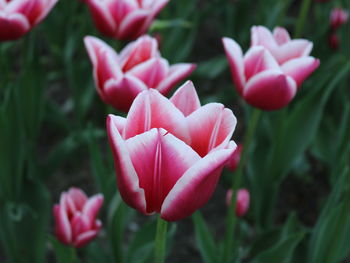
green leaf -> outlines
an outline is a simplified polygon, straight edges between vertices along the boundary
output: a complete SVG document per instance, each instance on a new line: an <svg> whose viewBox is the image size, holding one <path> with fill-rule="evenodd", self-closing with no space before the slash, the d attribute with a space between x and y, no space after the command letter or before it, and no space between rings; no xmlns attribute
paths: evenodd
<svg viewBox="0 0 350 263"><path fill-rule="evenodd" d="M220 55L220 56L215 57L204 62L199 63L199 64L195 72L195 74L202 78L213 79L219 76L227 67L227 60L225 56L224 55Z"/></svg>
<svg viewBox="0 0 350 263"><path fill-rule="evenodd" d="M195 228L196 242L200 252L202 258L204 262L208 263L212 263L217 262L218 257L217 253L217 249L215 245L213 237L208 227L200 213L200 212L197 211L192 217Z"/></svg>

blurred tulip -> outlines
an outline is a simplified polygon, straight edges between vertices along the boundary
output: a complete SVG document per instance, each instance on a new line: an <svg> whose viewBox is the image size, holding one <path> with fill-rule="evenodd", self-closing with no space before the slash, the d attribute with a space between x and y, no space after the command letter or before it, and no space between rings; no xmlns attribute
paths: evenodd
<svg viewBox="0 0 350 263"><path fill-rule="evenodd" d="M14 40L19 38L25 34L29 31L36 25L44 19L57 1L58 0L0 0L0 41Z"/></svg>
<svg viewBox="0 0 350 263"><path fill-rule="evenodd" d="M329 46L332 48L330 49L337 50L338 50L339 46L339 39L336 33L334 32L330 33L330 34L328 38Z"/></svg>
<svg viewBox="0 0 350 263"><path fill-rule="evenodd" d="M70 245L78 248L85 245L96 237L102 225L100 220L96 220L96 217L103 203L103 197L100 193L89 198L85 194L81 189L71 187L68 192L62 192L59 204L54 205L53 210L56 225L55 230L58 240L67 245Z"/></svg>
<svg viewBox="0 0 350 263"><path fill-rule="evenodd" d="M282 28L276 28L273 35L264 27L252 27L252 45L244 56L240 46L233 40L229 38L223 38L223 43L230 66L233 79L236 87L240 95L251 105L264 110L276 110L285 106L292 100L301 84L319 65L319 60L308 55L312 48L312 43L303 39L290 40L288 32Z"/></svg>
<svg viewBox="0 0 350 263"><path fill-rule="evenodd" d="M198 108L179 99L188 96L188 101L196 101L197 95L193 93L192 84L188 81L174 96L171 101L163 96L156 90L151 89L141 92L134 101L126 118L110 115L107 119L107 131L115 162L117 181L120 193L125 202L132 207L145 214L160 213L161 217L168 221L175 221L187 217L206 203L211 196L215 188L223 167L234 150L236 146L234 142L230 140L236 124L236 119L231 110L227 109L221 104L211 103L201 107L197 104Z"/></svg>
<svg viewBox="0 0 350 263"><path fill-rule="evenodd" d="M336 30L337 29L342 25L346 23L348 19L348 12L345 10L339 7L335 7L331 12L330 18L330 22L332 30Z"/></svg>
<svg viewBox="0 0 350 263"><path fill-rule="evenodd" d="M236 208L235 212L237 217L240 217L244 216L247 212L249 208L250 200L250 195L248 190L246 189L239 189L238 192L238 194L236 198ZM227 192L226 198L226 202L228 206L231 204L232 195L233 193L232 189L229 189Z"/></svg>
<svg viewBox="0 0 350 263"><path fill-rule="evenodd" d="M165 95L173 88L175 84L190 74L195 68L195 64L183 63L177 64L170 66L167 60L160 56L156 39L146 36L142 36L138 40L127 45L118 55L112 48L102 41L93 37L85 37L85 44L89 55L93 65L93 71L96 87L101 98L105 103L110 104L116 109L124 111L128 111L134 99L141 91L149 89L156 89L161 93Z"/></svg>
<svg viewBox="0 0 350 263"><path fill-rule="evenodd" d="M101 33L107 36L123 40L133 40L146 33L155 17L164 7L170 0L94 0L84 0L87 4L89 8L96 26Z"/></svg>
<svg viewBox="0 0 350 263"><path fill-rule="evenodd" d="M227 168L232 172L234 172L237 168L240 161L241 155L243 148L244 147L240 144L239 144L229 159L226 165Z"/></svg>

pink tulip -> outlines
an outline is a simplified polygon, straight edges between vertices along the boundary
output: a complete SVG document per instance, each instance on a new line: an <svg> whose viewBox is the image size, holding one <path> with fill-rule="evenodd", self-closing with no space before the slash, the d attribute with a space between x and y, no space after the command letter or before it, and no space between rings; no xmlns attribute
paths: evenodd
<svg viewBox="0 0 350 263"><path fill-rule="evenodd" d="M87 4L89 8L96 26L101 33L107 36L123 40L133 40L146 33L155 17L164 7L170 0L84 0Z"/></svg>
<svg viewBox="0 0 350 263"><path fill-rule="evenodd" d="M104 42L94 37L85 37L85 44L89 55L93 65L93 71L96 87L101 98L105 103L110 104L116 109L124 111L128 111L134 99L141 91L149 89L156 89L161 93L165 95L174 87L176 83L189 75L195 68L195 64L181 63L170 66L168 61L160 56L156 39L149 36L142 36L136 41L129 44L118 54Z"/></svg>
<svg viewBox="0 0 350 263"><path fill-rule="evenodd" d="M57 1L58 0L0 0L0 41L14 40L19 38L25 34L29 31L36 25L44 19Z"/></svg>
<svg viewBox="0 0 350 263"><path fill-rule="evenodd" d="M276 110L285 106L292 100L301 84L319 65L319 60L308 55L312 48L312 43L302 39L291 40L287 31L282 28L276 28L272 34L264 26L252 27L252 45L244 56L240 46L233 40L229 38L223 38L223 43L230 66L233 79L236 87L240 95L250 104L264 110Z"/></svg>
<svg viewBox="0 0 350 263"><path fill-rule="evenodd" d="M107 119L107 131L115 162L117 181L119 190L122 197L127 204L144 214L160 213L161 217L168 221L175 221L187 217L206 203L211 196L215 188L223 167L234 150L236 146L234 142L230 140L236 124L236 119L231 110L227 109L221 104L211 103L201 107L192 84L189 82L180 88L170 101L157 91L152 89L141 92L134 101L126 118L110 115ZM186 97L188 102L195 102L196 106L186 102Z"/></svg>
<svg viewBox="0 0 350 263"><path fill-rule="evenodd" d="M232 172L236 170L239 164L241 158L241 154L243 149L243 146L240 144L239 144L229 159L226 165L227 168Z"/></svg>
<svg viewBox="0 0 350 263"><path fill-rule="evenodd" d="M330 17L330 22L332 30L336 30L337 29L342 25L346 23L348 19L348 12L345 10L339 7L336 7L332 9Z"/></svg>
<svg viewBox="0 0 350 263"><path fill-rule="evenodd" d="M249 208L250 200L250 195L248 190L246 189L239 189L238 192L238 194L236 198L236 208L235 212L237 217L240 217L244 216L247 212ZM226 202L228 206L231 204L232 195L233 193L232 189L229 189L227 192L226 198Z"/></svg>
<svg viewBox="0 0 350 263"><path fill-rule="evenodd" d="M55 230L58 240L67 245L70 245L78 248L85 245L96 237L102 225L100 220L97 220L96 217L103 203L103 197L100 193L89 198L85 194L82 190L73 187L67 192L62 192L59 204L54 205L53 210L56 225Z"/></svg>
<svg viewBox="0 0 350 263"><path fill-rule="evenodd" d="M339 46L339 39L338 35L334 32L333 32L329 34L328 40L330 48L334 50L338 50Z"/></svg>

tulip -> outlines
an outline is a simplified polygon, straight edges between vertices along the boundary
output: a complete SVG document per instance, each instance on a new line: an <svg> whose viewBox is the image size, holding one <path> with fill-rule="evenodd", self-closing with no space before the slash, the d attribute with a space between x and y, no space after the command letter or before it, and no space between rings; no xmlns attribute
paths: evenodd
<svg viewBox="0 0 350 263"><path fill-rule="evenodd" d="M348 19L348 12L345 10L339 7L336 7L332 9L330 17L330 22L332 30L336 30L337 29L342 25L346 23Z"/></svg>
<svg viewBox="0 0 350 263"><path fill-rule="evenodd" d="M195 68L195 64L181 63L170 66L167 60L160 56L156 39L149 36L142 36L136 41L129 44L118 54L104 42L94 37L85 37L85 44L89 55L93 65L93 73L97 90L102 100L106 103L111 105L116 109L127 112L136 96L143 90L152 89L156 89L161 93L165 95L174 87L176 83L189 75Z"/></svg>
<svg viewBox="0 0 350 263"><path fill-rule="evenodd" d="M57 1L58 0L0 0L0 41L15 40L19 38L31 30L35 26L44 19Z"/></svg>
<svg viewBox="0 0 350 263"><path fill-rule="evenodd" d="M333 32L329 35L328 40L330 48L334 50L338 50L339 46L339 39L338 35L334 32Z"/></svg>
<svg viewBox="0 0 350 263"><path fill-rule="evenodd" d="M308 55L312 48L312 43L302 39L291 40L287 31L282 28L276 28L272 34L264 27L260 26L252 28L252 45L244 56L240 46L233 40L229 38L223 38L223 43L230 66L234 83L240 95L251 105L264 110L276 110L285 106L292 100L302 83L319 65L319 60Z"/></svg>
<svg viewBox="0 0 350 263"><path fill-rule="evenodd" d="M53 210L56 225L55 230L58 240L64 244L73 246L78 248L85 245L96 237L102 226L101 221L96 219L96 217L103 203L103 197L100 193L89 198L85 194L82 190L73 187L67 192L63 192L61 195L59 204L54 205Z"/></svg>
<svg viewBox="0 0 350 263"><path fill-rule="evenodd" d="M249 208L250 200L250 195L248 190L246 189L239 189L238 192L236 199L236 208L235 212L237 217L241 217L245 215L247 212ZM231 188L227 191L226 200L227 206L230 206L233 192Z"/></svg>
<svg viewBox="0 0 350 263"><path fill-rule="evenodd" d="M88 6L96 26L101 33L107 36L123 40L133 40L146 33L155 17L164 7L170 0L94 0L84 0Z"/></svg>
<svg viewBox="0 0 350 263"><path fill-rule="evenodd" d="M226 165L227 168L232 172L234 172L237 168L239 164L241 156L241 155L243 148L241 144L239 144L228 161Z"/></svg>
<svg viewBox="0 0 350 263"><path fill-rule="evenodd" d="M172 97L172 101L166 98L156 90L152 89L141 92L134 101L126 118L110 115L107 119L107 131L115 162L117 182L121 196L126 203L146 215L157 213L166 221L175 221L187 217L206 203L212 195L223 168L236 146L234 142L230 140L236 124L236 119L231 110L225 108L221 103L211 103L198 108L177 99L188 97L188 101L196 101L197 95L193 93L192 84L188 82Z"/></svg>

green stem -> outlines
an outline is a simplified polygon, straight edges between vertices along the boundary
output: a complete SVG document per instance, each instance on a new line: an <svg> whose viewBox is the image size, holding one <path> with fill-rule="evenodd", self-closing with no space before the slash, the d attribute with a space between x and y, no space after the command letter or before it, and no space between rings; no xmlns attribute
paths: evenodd
<svg viewBox="0 0 350 263"><path fill-rule="evenodd" d="M226 226L227 229L226 234L225 246L224 255L224 262L229 262L231 257L233 248L232 249L234 231L235 225L237 221L237 218L235 214L236 206L236 200L237 192L241 184L242 177L243 173L243 169L247 160L249 152L250 145L252 141L253 136L257 126L257 124L261 114L261 110L254 108L251 117L246 135L244 140L243 149L241 157L235 176L232 177L232 188L233 192L230 205L228 209L228 212Z"/></svg>
<svg viewBox="0 0 350 263"><path fill-rule="evenodd" d="M155 243L155 263L161 263L165 262L166 242L167 226L167 222L161 219L160 215L157 220L157 229Z"/></svg>
<svg viewBox="0 0 350 263"><path fill-rule="evenodd" d="M306 18L307 17L311 2L311 0L303 0L299 15L296 25L294 34L294 38L300 38L302 35Z"/></svg>

